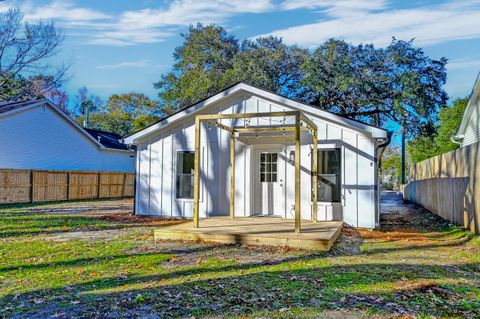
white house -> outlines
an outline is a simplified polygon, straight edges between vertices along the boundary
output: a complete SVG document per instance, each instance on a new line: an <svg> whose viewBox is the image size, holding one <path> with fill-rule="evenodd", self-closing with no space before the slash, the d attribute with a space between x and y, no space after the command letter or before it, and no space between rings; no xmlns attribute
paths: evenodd
<svg viewBox="0 0 480 319"><path fill-rule="evenodd" d="M72 119L50 101L46 100L35 100L37 101L17 102L0 104L0 168L21 169L70 170L134 172L135 153L120 142L121 137L115 134L96 130L85 129L76 124Z"/></svg>
<svg viewBox="0 0 480 319"><path fill-rule="evenodd" d="M203 122L199 128L200 143L199 148L199 217L227 215L231 212L230 188L231 168L230 151L231 139L236 140L234 151L234 216L272 215L287 218L295 218L296 186L295 180L296 137L290 128L296 117L290 114L300 114L305 122L317 127L318 159L317 220L342 220L355 227L375 228L378 224L379 215L378 176L377 156L389 140L387 131L324 111L242 83L238 83L196 104L182 110L124 139L124 143L137 145L135 210L136 214L172 217L192 217L194 209L195 121L198 115L222 115L239 117ZM299 208L302 220L313 219L312 130L302 127L300 136L299 181ZM255 115L261 113L259 117L242 118L242 114Z"/></svg>
<svg viewBox="0 0 480 319"><path fill-rule="evenodd" d="M476 80L467 105L460 124L455 135L451 137L452 141L459 144L463 147L480 141L480 76L480 72Z"/></svg>

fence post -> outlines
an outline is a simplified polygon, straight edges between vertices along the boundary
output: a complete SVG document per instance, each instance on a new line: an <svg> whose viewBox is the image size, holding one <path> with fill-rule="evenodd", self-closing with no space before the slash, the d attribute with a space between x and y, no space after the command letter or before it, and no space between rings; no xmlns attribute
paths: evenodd
<svg viewBox="0 0 480 319"><path fill-rule="evenodd" d="M127 175L125 172L123 175L122 194L121 192L122 196L121 196L122 198L125 197L125 187L126 183Z"/></svg>
<svg viewBox="0 0 480 319"><path fill-rule="evenodd" d="M66 199L69 200L70 200L70 173L71 172L67 171L66 184Z"/></svg>
<svg viewBox="0 0 480 319"><path fill-rule="evenodd" d="M34 170L30 170L30 189L29 193L30 191L29 197L30 195L30 202L33 203L34 186L33 171Z"/></svg>
<svg viewBox="0 0 480 319"><path fill-rule="evenodd" d="M98 172L98 176L97 189L97 198L100 198L100 193L101 177L101 172Z"/></svg>

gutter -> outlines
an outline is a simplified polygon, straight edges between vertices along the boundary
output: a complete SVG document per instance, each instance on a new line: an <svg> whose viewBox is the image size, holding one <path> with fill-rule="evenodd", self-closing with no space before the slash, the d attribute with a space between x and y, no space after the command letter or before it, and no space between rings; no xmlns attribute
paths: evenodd
<svg viewBox="0 0 480 319"><path fill-rule="evenodd" d="M459 134L455 135L452 135L450 138L451 142L453 142L453 143L461 145L463 141L464 137L464 134Z"/></svg>
<svg viewBox="0 0 480 319"><path fill-rule="evenodd" d="M385 142L376 146L375 148L375 152L376 158L379 164L379 170L381 167L381 159L384 152L386 148L391 142L391 138L393 134L393 131L387 131L387 137ZM378 155L377 153L380 148L381 150L381 151Z"/></svg>

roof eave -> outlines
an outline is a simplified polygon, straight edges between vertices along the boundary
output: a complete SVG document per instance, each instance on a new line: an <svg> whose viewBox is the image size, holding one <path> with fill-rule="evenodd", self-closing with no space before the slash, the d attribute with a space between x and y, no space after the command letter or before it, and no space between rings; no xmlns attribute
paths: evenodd
<svg viewBox="0 0 480 319"><path fill-rule="evenodd" d="M138 132L124 138L123 141L126 144L137 144L138 140L156 132L157 131L164 128L179 119L185 116L193 114L201 110L205 106L219 101L226 98L235 93L242 90L247 93L256 95L266 99L291 106L291 107L299 109L304 112L347 126L370 133L373 138L386 138L388 134L386 130L369 125L331 113L291 99L281 96L277 94L260 89L244 83L240 82L220 92L185 109Z"/></svg>

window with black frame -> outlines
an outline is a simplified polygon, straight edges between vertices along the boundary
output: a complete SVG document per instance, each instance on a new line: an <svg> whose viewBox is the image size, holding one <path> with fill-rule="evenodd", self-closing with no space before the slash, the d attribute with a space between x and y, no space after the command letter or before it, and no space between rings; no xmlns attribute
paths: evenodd
<svg viewBox="0 0 480 319"><path fill-rule="evenodd" d="M177 152L177 159L176 182L176 198L183 199L193 199L194 187L194 152Z"/></svg>
<svg viewBox="0 0 480 319"><path fill-rule="evenodd" d="M318 178L317 185L317 199L321 202L340 202L341 198L341 152L339 148L334 149L318 149L318 157L317 174Z"/></svg>

